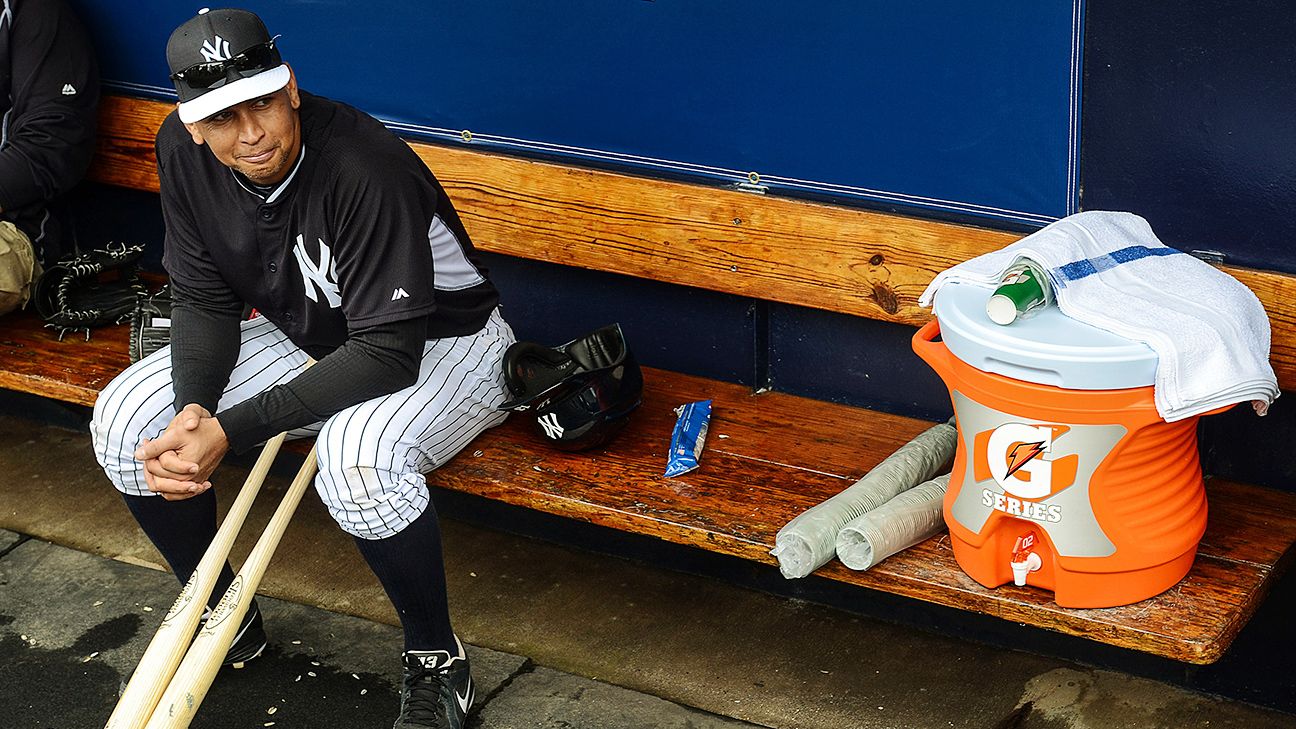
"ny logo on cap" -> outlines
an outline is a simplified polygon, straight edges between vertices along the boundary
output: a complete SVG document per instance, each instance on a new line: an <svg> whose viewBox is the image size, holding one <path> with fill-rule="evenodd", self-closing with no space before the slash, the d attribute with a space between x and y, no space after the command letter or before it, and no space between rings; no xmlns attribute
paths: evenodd
<svg viewBox="0 0 1296 729"><path fill-rule="evenodd" d="M229 42L217 35L211 40L204 40L202 47L200 52L207 62L217 62L227 60L231 58L230 47Z"/></svg>

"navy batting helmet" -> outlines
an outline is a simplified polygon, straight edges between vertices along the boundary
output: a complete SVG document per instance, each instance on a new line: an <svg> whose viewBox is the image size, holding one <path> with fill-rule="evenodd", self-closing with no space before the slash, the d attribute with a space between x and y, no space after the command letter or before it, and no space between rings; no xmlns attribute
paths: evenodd
<svg viewBox="0 0 1296 729"><path fill-rule="evenodd" d="M512 396L500 409L528 411L540 436L557 448L564 450L582 450L606 444L628 421L630 414L641 402L642 374L618 324L612 324L555 348L528 342L518 342L510 346L504 357L505 379Z"/></svg>

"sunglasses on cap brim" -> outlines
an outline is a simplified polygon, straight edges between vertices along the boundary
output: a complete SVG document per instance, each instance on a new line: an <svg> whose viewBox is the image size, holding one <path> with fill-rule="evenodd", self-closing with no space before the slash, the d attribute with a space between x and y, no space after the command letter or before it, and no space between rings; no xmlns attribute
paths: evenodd
<svg viewBox="0 0 1296 729"><path fill-rule="evenodd" d="M281 65L281 59L275 47L276 38L267 42L253 46L236 55L222 61L199 63L172 74L170 78L175 82L182 83L194 90L208 90L224 82L232 71L245 78Z"/></svg>

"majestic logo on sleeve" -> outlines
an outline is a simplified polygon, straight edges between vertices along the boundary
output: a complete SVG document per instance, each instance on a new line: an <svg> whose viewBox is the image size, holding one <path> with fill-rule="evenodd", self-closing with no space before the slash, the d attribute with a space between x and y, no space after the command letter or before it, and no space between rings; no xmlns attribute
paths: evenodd
<svg viewBox="0 0 1296 729"><path fill-rule="evenodd" d="M974 478L979 482L992 480L1003 489L1002 493L988 487L982 490L982 503L986 506L1009 514L1039 521L1058 522L1062 517L1060 505L1040 503L1073 484L1076 480L1079 456L1074 454L1052 459L1055 441L1067 434L1069 427L1061 425L1031 425L1020 423L1007 423L990 430L976 434L974 441Z"/></svg>
<svg viewBox="0 0 1296 729"><path fill-rule="evenodd" d="M317 239L319 244L319 261L312 261L306 250L303 235L298 234L293 251L303 277L306 296L312 301L319 302L317 291L323 294L331 308L340 308L341 301L334 261L329 246L321 239Z"/></svg>
<svg viewBox="0 0 1296 729"><path fill-rule="evenodd" d="M204 40L200 51L205 60L213 63L230 59L231 57L229 42L217 35L212 40Z"/></svg>

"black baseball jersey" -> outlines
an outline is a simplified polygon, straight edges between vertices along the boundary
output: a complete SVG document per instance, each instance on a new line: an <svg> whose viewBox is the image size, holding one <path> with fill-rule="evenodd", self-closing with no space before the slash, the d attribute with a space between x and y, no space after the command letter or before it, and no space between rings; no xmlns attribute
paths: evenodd
<svg viewBox="0 0 1296 729"><path fill-rule="evenodd" d="M343 344L350 330L426 316L429 339L467 335L481 329L499 299L448 196L414 151L373 118L345 104L301 92L302 153L284 181L269 189L259 188L218 161L204 146L196 145L173 111L159 130L156 146L166 232L164 263L172 280L195 294L224 300L231 291L277 326L297 345L318 359Z"/></svg>

